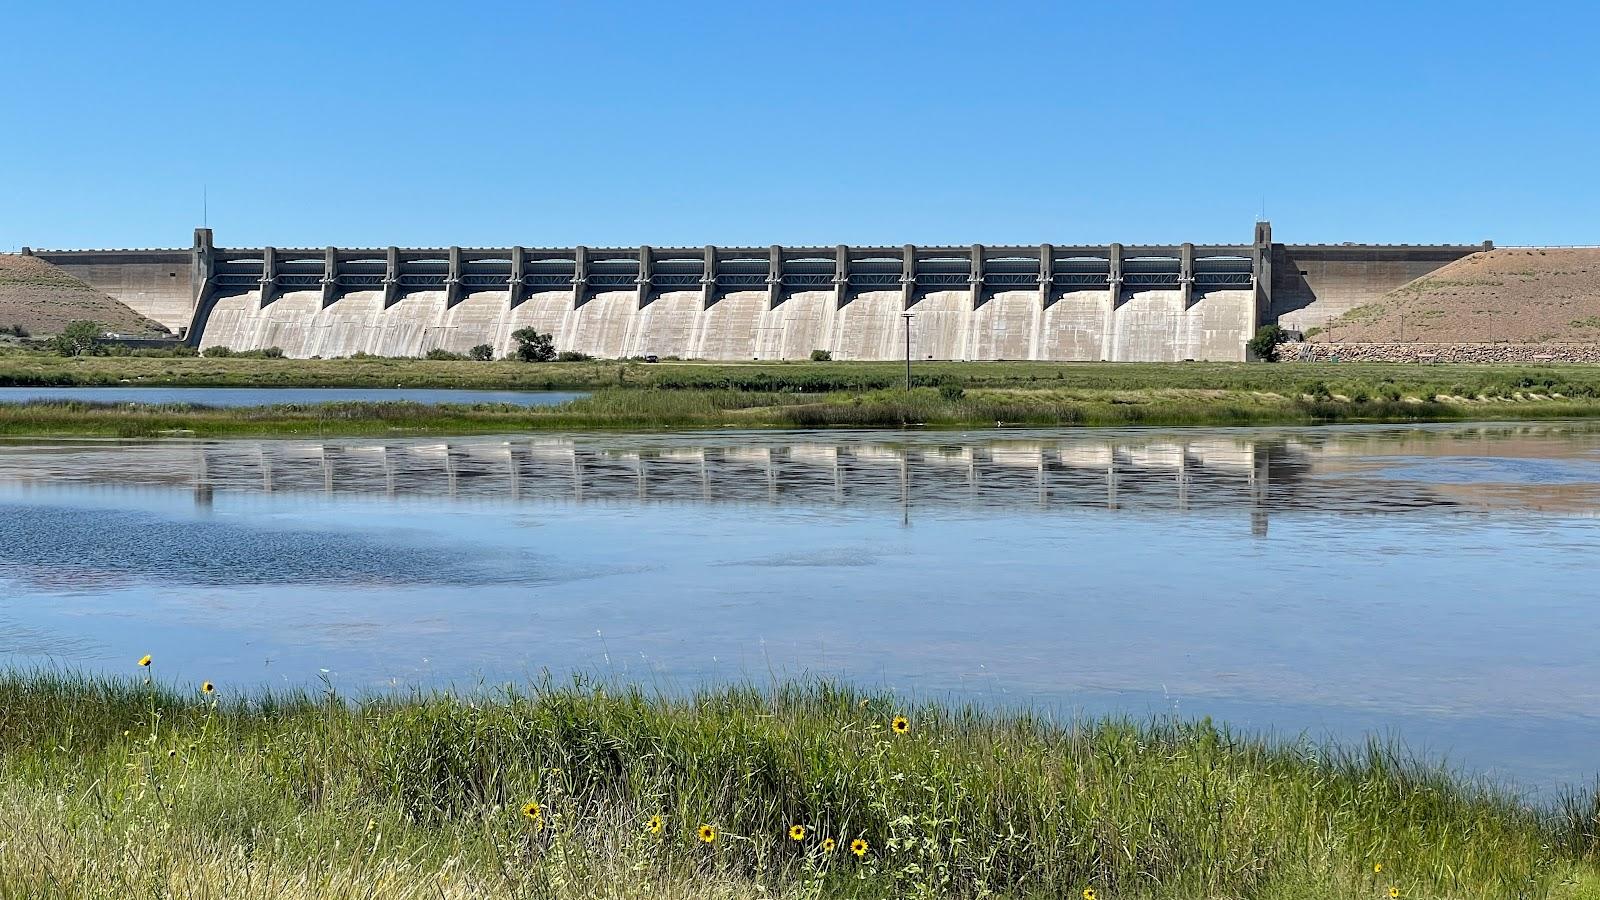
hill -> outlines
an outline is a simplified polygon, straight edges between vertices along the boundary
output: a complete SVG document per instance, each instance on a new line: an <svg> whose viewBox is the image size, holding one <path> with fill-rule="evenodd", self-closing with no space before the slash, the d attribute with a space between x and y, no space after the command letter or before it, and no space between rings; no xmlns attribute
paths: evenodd
<svg viewBox="0 0 1600 900"><path fill-rule="evenodd" d="M1600 342L1600 248L1504 249L1473 253L1388 293L1380 300L1352 310L1307 337L1313 342L1439 342L1443 343L1496 342L1515 343Z"/></svg>
<svg viewBox="0 0 1600 900"><path fill-rule="evenodd" d="M115 332L142 335L159 335L167 333L161 325L144 317L120 302L37 257L0 253L0 327L20 326L35 336L56 334L68 323L75 320L92 320Z"/></svg>

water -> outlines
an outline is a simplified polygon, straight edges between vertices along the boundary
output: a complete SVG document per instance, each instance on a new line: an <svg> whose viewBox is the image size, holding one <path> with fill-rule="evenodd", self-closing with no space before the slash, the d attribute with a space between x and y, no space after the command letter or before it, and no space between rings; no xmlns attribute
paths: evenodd
<svg viewBox="0 0 1600 900"><path fill-rule="evenodd" d="M1600 630L1594 562L1600 538L1600 427L1580 423L1522 425L1245 429L771 433L480 437L421 440L57 441L0 445L0 660L126 673L148 651L162 679L217 681L227 691L330 680L351 693L422 684L467 686L583 670L675 690L731 681L830 675L920 697L1087 713L1210 715L1253 731L1350 739L1374 733L1539 795L1600 773Z"/></svg>
<svg viewBox="0 0 1600 900"><path fill-rule="evenodd" d="M0 387L0 404L24 403L35 400L66 400L109 403L187 404L217 407L249 407L282 404L312 404L336 402L413 402L423 404L508 404L522 406L556 405L587 395L573 392L395 388L240 388L218 387Z"/></svg>

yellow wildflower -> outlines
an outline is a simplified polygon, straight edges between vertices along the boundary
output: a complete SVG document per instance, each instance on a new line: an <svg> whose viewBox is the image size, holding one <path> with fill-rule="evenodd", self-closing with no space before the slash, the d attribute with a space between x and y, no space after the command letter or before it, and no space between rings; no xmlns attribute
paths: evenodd
<svg viewBox="0 0 1600 900"><path fill-rule="evenodd" d="M850 848L851 852L858 857L864 857L868 851L868 842L861 838L858 838L852 841Z"/></svg>
<svg viewBox="0 0 1600 900"><path fill-rule="evenodd" d="M1379 862L1374 864L1373 869L1374 874L1381 873L1383 869L1383 863Z"/></svg>
<svg viewBox="0 0 1600 900"><path fill-rule="evenodd" d="M709 844L713 843L716 839L717 833L714 827L708 824L702 824L697 831L697 838L704 843Z"/></svg>
<svg viewBox="0 0 1600 900"><path fill-rule="evenodd" d="M891 727L894 733L902 735L908 733L910 726L909 720L904 716L895 716L891 723Z"/></svg>
<svg viewBox="0 0 1600 900"><path fill-rule="evenodd" d="M822 850L826 853L832 853L836 848L836 842L834 838L829 837L824 839L822 842Z"/></svg>
<svg viewBox="0 0 1600 900"><path fill-rule="evenodd" d="M521 811L523 816L530 821L537 823L542 821L542 807L536 802L530 801L522 806Z"/></svg>
<svg viewBox="0 0 1600 900"><path fill-rule="evenodd" d="M659 835L663 830L664 826L664 822L661 816L658 814L652 816L647 825L648 832L653 835Z"/></svg>
<svg viewBox="0 0 1600 900"><path fill-rule="evenodd" d="M806 830L804 825L796 824L789 827L788 834L791 839L797 841L803 841L806 835Z"/></svg>
<svg viewBox="0 0 1600 900"><path fill-rule="evenodd" d="M147 654L138 659L138 665L141 667L146 667L150 666L152 659L151 655Z"/></svg>
<svg viewBox="0 0 1600 900"><path fill-rule="evenodd" d="M1096 893L1092 887L1088 887L1083 890L1083 895L1084 900L1096 900Z"/></svg>
<svg viewBox="0 0 1600 900"><path fill-rule="evenodd" d="M202 682L201 689L202 693L209 695L213 693L215 689L215 687L213 683L209 681Z"/></svg>
<svg viewBox="0 0 1600 900"><path fill-rule="evenodd" d="M1388 891L1388 896L1391 898L1398 898L1401 896L1401 892L1397 886L1391 886Z"/></svg>

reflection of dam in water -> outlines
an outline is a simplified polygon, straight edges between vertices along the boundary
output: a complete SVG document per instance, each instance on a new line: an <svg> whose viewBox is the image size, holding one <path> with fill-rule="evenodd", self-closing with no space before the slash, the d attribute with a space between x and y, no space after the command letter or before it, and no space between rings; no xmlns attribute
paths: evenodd
<svg viewBox="0 0 1600 900"><path fill-rule="evenodd" d="M779 434L530 436L399 439L173 441L132 444L82 443L17 446L0 451L0 480L22 483L77 483L193 490L202 504L218 492L434 497L503 502L640 504L651 503L899 506L907 510L970 507L1058 509L1083 508L1137 511L1248 510L1255 531L1265 530L1268 513L1303 509L1367 513L1483 504L1447 486L1386 477L1346 465L1348 443L1374 452L1374 433L1293 430L1281 432L1124 432L1071 435L1029 433L1001 440L935 433L887 436L881 432ZM1437 453L1438 432L1414 431L1376 436L1392 455ZM1499 429L1488 440L1507 442Z"/></svg>

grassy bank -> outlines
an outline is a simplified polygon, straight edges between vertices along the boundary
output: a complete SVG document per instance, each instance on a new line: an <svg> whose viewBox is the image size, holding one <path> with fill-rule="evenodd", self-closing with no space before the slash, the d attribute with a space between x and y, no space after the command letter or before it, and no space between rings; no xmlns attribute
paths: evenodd
<svg viewBox="0 0 1600 900"><path fill-rule="evenodd" d="M732 690L681 699L584 686L544 687L467 700L432 694L351 704L328 697L176 693L130 681L43 674L0 675L0 896L10 898L167 896L204 897L1077 897L1090 888L1101 898L1284 897L1482 897L1594 897L1596 892L1594 804L1586 799L1566 813L1532 808L1373 746L1349 752L1269 744L1198 722L1056 724L1034 716L901 704L826 685L789 685L767 692Z"/></svg>
<svg viewBox="0 0 1600 900"><path fill-rule="evenodd" d="M69 403L0 408L0 434L98 436L443 433L570 429L889 427L959 427L1099 425L1245 425L1517 419L1600 416L1600 366L1413 366L1378 364L1294 364L918 363L913 391L902 390L904 368L892 363L669 363L595 362L536 364L398 359L299 360L218 358L62 357L15 353L0 356L0 385L317 386L588 390L594 396L561 406L530 409L490 405L343 404L238 410Z"/></svg>
<svg viewBox="0 0 1600 900"><path fill-rule="evenodd" d="M1442 421L1585 417L1600 415L1600 399L1534 397L1473 398L1441 395L1433 398L1329 397L1238 391L1154 390L1132 391L917 388L910 392L895 390L810 394L712 390L610 389L561 405L531 408L501 404L342 403L239 408L48 401L0 406L0 435L142 437L177 436L219 437L261 435L312 436L500 433L543 430L625 430L755 428L1248 425Z"/></svg>
<svg viewBox="0 0 1600 900"><path fill-rule="evenodd" d="M904 365L896 362L753 362L749 363L600 361L563 363L482 362L384 358L314 360L222 358L66 357L30 352L0 352L0 386L141 386L332 387L591 390L616 387L779 393L867 392L904 386ZM1580 398L1600 397L1600 366L1425 365L1333 363L1071 363L923 361L914 363L914 383L927 387L954 386L970 389L1067 389L1099 391L1189 390L1297 393L1383 397L1443 394L1498 397L1532 393Z"/></svg>

